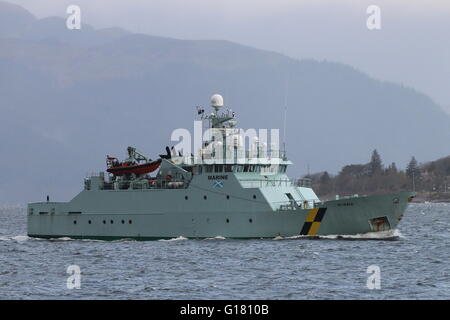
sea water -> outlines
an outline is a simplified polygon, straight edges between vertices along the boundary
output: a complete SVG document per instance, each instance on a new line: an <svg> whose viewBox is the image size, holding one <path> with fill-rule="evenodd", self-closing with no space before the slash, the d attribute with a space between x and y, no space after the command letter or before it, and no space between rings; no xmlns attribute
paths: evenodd
<svg viewBox="0 0 450 320"><path fill-rule="evenodd" d="M0 206L0 299L450 299L450 204L430 204L411 204L397 230L383 233L348 236L334 235L312 239L300 237L246 240L226 239L220 236L202 240L191 240L180 236L170 240L145 242L128 240L114 241L73 240L69 238L50 240L33 239L26 236L26 209L22 206ZM74 273L73 265L80 272Z"/></svg>

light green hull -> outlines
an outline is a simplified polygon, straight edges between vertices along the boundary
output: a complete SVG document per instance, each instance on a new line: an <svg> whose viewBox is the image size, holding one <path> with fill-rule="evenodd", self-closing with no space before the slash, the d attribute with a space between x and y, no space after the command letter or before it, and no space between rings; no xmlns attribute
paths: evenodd
<svg viewBox="0 0 450 320"><path fill-rule="evenodd" d="M319 202L312 189L292 186L262 186L257 188L247 187L232 173L222 188L213 189L205 176L197 175L187 189L160 190L156 189L144 190L84 190L70 202L64 203L43 202L28 204L28 235L33 237L52 238L62 237L96 239L116 239L129 238L141 240L175 238L181 236L188 238L209 238L220 236L227 238L273 238L278 236L289 237L300 235L349 235L394 229L402 217L412 193L408 192L389 195L358 197L325 202ZM280 203L288 203L286 193L292 194L297 206L289 205L282 207ZM384 218L382 225L375 225L371 219ZM304 210L301 205L306 200L310 200ZM312 204L311 199L317 203Z"/></svg>

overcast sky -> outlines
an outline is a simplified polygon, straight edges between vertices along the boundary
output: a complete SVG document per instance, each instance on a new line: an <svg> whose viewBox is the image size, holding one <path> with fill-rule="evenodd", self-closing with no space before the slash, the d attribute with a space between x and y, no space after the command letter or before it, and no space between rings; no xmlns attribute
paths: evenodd
<svg viewBox="0 0 450 320"><path fill-rule="evenodd" d="M450 0L234 0L50 0L5 0L21 5L39 17L55 15L64 17L68 4L78 4L82 10L82 21L97 27L119 26L134 32L185 39L222 39L283 53L292 57L323 59L349 64L379 79L395 81L415 88L429 95L439 104L450 111L450 6ZM369 31L366 26L367 7L373 4L381 7L381 30Z"/></svg>

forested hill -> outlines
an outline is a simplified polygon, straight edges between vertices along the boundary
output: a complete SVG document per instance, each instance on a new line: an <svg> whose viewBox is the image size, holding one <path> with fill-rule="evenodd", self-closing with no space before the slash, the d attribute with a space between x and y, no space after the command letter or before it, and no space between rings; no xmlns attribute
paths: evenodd
<svg viewBox="0 0 450 320"><path fill-rule="evenodd" d="M405 164L404 169L399 169L395 163L384 165L380 155L375 149L369 162L364 164L354 164L344 166L338 174L332 175L325 171L305 176L312 179L313 187L318 195L326 199L330 199L335 197L335 195L352 195L356 194L363 195L388 193L402 191L411 191L415 190L418 194L417 199L427 201L450 201L450 156L433 161L420 164L417 159L413 156L409 162Z"/></svg>
<svg viewBox="0 0 450 320"><path fill-rule="evenodd" d="M123 156L128 145L135 146L152 158L164 151L164 146L174 144L169 140L173 130L179 128L192 129L196 105L207 106L213 92L224 95L226 106L236 112L241 128L282 128L285 108L287 104L286 141L289 157L293 162L289 174L299 176L305 172L309 163L310 170L337 172L344 164L365 162L366 155L376 148L390 161L407 162L412 154L423 161L428 161L448 154L450 137L450 117L427 96L402 85L377 80L347 65L315 60L296 60L280 54L221 40L180 40L132 33L116 28L98 30L84 24L81 30L67 30L65 18L53 17L38 19L21 7L0 1L0 141L2 177L0 181L0 204L43 200L48 193L55 200L68 200L80 190L85 173L105 170L105 155Z"/></svg>

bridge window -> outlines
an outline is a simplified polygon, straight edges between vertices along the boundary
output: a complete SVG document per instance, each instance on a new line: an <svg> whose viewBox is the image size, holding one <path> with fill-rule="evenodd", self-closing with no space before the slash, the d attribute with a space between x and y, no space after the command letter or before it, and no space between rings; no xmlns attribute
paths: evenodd
<svg viewBox="0 0 450 320"><path fill-rule="evenodd" d="M193 171L194 168L190 166L186 166L181 168L188 172L193 173L194 169Z"/></svg>
<svg viewBox="0 0 450 320"><path fill-rule="evenodd" d="M215 167L214 169L216 173L220 173L223 172L223 165L220 164L218 165L213 166Z"/></svg>
<svg viewBox="0 0 450 320"><path fill-rule="evenodd" d="M213 165L205 165L204 168L205 166L205 171L206 173L210 173L213 172Z"/></svg>
<svg viewBox="0 0 450 320"><path fill-rule="evenodd" d="M234 172L243 172L244 166L242 165L234 165L233 168Z"/></svg>
<svg viewBox="0 0 450 320"><path fill-rule="evenodd" d="M190 170L186 169L186 171L192 172L195 175L201 174L202 172L202 166L201 166L197 165L199 166L187 167L191 169Z"/></svg>

